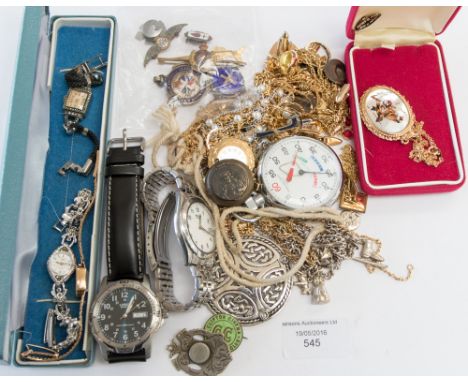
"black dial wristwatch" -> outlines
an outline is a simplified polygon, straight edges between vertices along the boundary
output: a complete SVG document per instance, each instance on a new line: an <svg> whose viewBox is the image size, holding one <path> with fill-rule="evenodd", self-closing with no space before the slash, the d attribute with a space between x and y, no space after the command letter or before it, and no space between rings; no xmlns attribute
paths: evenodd
<svg viewBox="0 0 468 382"><path fill-rule="evenodd" d="M106 166L106 228L105 232L106 242L105 248L108 274L101 284L99 293L95 299L91 311L91 324L93 335L100 346L106 359L110 362L135 361L145 361L150 355L150 337L161 325L163 320L160 303L150 288L148 280L145 276L145 256L143 212L140 197L140 191L144 173L143 165L144 159L142 148L143 138L113 139L109 145Z"/></svg>

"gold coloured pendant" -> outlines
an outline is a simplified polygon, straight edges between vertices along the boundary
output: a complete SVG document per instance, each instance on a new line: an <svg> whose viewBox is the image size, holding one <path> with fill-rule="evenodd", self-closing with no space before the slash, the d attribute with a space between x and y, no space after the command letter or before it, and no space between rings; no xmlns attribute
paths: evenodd
<svg viewBox="0 0 468 382"><path fill-rule="evenodd" d="M340 158L344 175L344 179L340 199L340 206L342 209L361 213L365 213L367 205L367 194L358 190L358 170L355 158L355 152L351 145L346 145L343 149Z"/></svg>
<svg viewBox="0 0 468 382"><path fill-rule="evenodd" d="M287 51L282 53L279 57L279 64L281 71L283 75L287 75L287 74L292 67L297 63L298 59L298 55L296 51L292 50L291 51Z"/></svg>
<svg viewBox="0 0 468 382"><path fill-rule="evenodd" d="M270 56L279 58L282 53L293 50L296 50L297 48L289 39L288 33L284 32L280 39L273 45L269 52Z"/></svg>
<svg viewBox="0 0 468 382"><path fill-rule="evenodd" d="M255 156L251 148L247 142L240 139L234 138L225 138L220 141L216 144L209 150L208 157L208 166L212 167L216 162L228 159L234 159L244 163L252 172L255 167Z"/></svg>
<svg viewBox="0 0 468 382"><path fill-rule="evenodd" d="M355 185L349 178L345 178L343 189L340 198L340 208L345 210L357 212L362 213L366 213L367 199L367 194L355 190Z"/></svg>
<svg viewBox="0 0 468 382"><path fill-rule="evenodd" d="M382 85L378 85L370 88L361 96L360 103L360 110L362 119L367 128L374 134L383 139L391 141L399 141L405 145L412 141L413 147L408 157L417 163L423 162L427 165L436 167L440 165L443 161L442 153L432 138L423 128L424 122L416 121L414 113L409 103L404 96L394 89L390 87Z"/></svg>

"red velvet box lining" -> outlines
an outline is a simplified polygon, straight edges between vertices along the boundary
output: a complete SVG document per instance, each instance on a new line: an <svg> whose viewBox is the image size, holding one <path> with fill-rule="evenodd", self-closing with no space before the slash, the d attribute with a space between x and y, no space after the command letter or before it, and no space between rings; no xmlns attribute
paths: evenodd
<svg viewBox="0 0 468 382"><path fill-rule="evenodd" d="M359 142L358 124L356 118L360 118L356 113L352 104L357 150L365 150L369 183L375 186L422 182L445 181L457 181L461 176L454 147L454 136L451 131L449 118L453 118L456 130L455 117L448 114L446 100L441 75L441 63L437 46L430 44L420 46L406 46L398 47L393 50L381 48L372 50L366 49L356 49L351 51L354 64L352 68L348 67L348 75L355 77L350 79L357 88L358 98L353 101L358 104L361 96L368 88L377 85L386 85L394 88L404 95L409 102L418 121L424 121L424 129L432 136L442 153L444 162L436 168L427 165L423 163L416 163L408 158L412 143L404 145L397 141L391 142L379 138L372 133L362 124L363 141ZM431 190L420 191L427 192Z"/></svg>

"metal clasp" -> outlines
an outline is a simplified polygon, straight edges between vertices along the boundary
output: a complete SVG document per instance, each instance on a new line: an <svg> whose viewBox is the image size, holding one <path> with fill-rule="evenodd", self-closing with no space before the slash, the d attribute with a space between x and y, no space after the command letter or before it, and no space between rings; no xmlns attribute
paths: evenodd
<svg viewBox="0 0 468 382"><path fill-rule="evenodd" d="M138 143L142 150L144 150L144 146L145 140L143 137L129 137L123 134L123 138L114 138L108 141L108 148L122 146L125 150L130 146L134 146L132 145Z"/></svg>
<svg viewBox="0 0 468 382"><path fill-rule="evenodd" d="M107 61L103 61L102 56L100 53L95 56L94 56L71 68L65 68L60 70L60 72L68 72L78 67L83 65L89 72L94 71L96 71L106 66L107 66ZM96 58L99 62L96 66L92 66L93 61L96 61Z"/></svg>

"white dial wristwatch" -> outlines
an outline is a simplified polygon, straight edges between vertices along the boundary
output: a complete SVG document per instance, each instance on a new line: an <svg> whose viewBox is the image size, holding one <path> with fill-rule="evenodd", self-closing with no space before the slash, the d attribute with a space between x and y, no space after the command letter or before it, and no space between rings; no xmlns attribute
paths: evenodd
<svg viewBox="0 0 468 382"><path fill-rule="evenodd" d="M150 267L155 273L157 292L166 311L185 311L197 306L200 302L201 287L196 265L211 258L216 248L215 241L215 228L213 216L203 199L193 194L192 188L177 172L169 168L161 168L149 174L145 180L143 200L146 208L149 213L147 232L147 256ZM185 257L186 264L192 275L194 283L191 301L183 303L174 296L173 274L170 255L168 250L170 236L167 231L173 227L179 245ZM174 188L160 205L159 198L162 190L170 186Z"/></svg>

